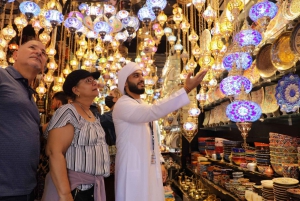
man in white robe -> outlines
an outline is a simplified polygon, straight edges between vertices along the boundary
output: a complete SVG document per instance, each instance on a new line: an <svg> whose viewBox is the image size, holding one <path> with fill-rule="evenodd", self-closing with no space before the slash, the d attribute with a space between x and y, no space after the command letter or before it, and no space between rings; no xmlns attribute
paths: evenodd
<svg viewBox="0 0 300 201"><path fill-rule="evenodd" d="M124 95L116 103L112 114L117 137L116 142L117 152L116 156L115 175L116 201L164 201L164 192L160 160L160 152L156 133L152 134L149 122L151 122L165 116L173 111L178 109L190 102L187 93L196 87L202 80L206 73L206 71L199 73L193 78L191 78L191 73L188 75L184 87L170 96L159 101L153 105L144 104L140 99L140 94L144 94L145 86L142 71L138 64L130 62L118 72L118 88ZM155 156L154 163L150 160Z"/></svg>

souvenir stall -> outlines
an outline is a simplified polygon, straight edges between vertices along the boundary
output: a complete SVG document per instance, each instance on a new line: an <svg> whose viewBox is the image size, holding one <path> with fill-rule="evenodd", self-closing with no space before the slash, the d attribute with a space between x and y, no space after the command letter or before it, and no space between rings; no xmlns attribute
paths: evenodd
<svg viewBox="0 0 300 201"><path fill-rule="evenodd" d="M77 0L47 0L25 1L5 0L0 2L0 67L5 68L14 63L13 54L23 42L31 38L39 39L46 47L48 63L31 86L37 91L36 100L40 113L42 124L48 121L53 112L50 107L51 97L56 92L61 91L66 76L74 70L81 69L101 72L98 84L100 93L94 102L101 107L103 112L107 110L104 100L111 90L117 87L119 70L130 61L134 61L142 67L145 80L145 93L140 97L146 102L151 104L181 88L189 72L197 73L207 69L207 74L198 87L189 93L190 104L158 120L160 146L169 174L165 189L167 201L182 200L300 200L299 176L300 154L299 142L300 72L299 62L300 50L300 24L298 20L300 13L300 0L170 0L118 0L83 1ZM157 65L160 61L164 66Z"/></svg>

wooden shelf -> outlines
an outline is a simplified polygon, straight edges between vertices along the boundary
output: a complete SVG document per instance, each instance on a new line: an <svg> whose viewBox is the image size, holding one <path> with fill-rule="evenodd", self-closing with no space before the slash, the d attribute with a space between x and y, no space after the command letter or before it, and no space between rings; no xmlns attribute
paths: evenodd
<svg viewBox="0 0 300 201"><path fill-rule="evenodd" d="M199 174L194 172L193 170L188 167L187 168L188 170L195 175L197 175L200 180L201 180L203 184L209 186L213 188L218 192L222 194L224 196L228 198L223 199L227 201L231 200L234 200L239 201L240 199L230 192L219 186L218 186L212 182L207 179L203 177Z"/></svg>
<svg viewBox="0 0 300 201"><path fill-rule="evenodd" d="M223 166L229 167L235 170L242 171L246 174L250 176L252 176L252 175L260 177L266 179L271 179L275 176L270 176L265 174L259 173L261 172L254 171L254 172L249 170L246 168L242 168L236 165L226 162L221 162L221 161L208 158L208 160L216 164Z"/></svg>

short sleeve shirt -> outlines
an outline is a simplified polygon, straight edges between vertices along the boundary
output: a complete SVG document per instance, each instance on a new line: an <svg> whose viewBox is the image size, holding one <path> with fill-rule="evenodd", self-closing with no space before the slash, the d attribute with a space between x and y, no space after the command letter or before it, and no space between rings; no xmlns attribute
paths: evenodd
<svg viewBox="0 0 300 201"><path fill-rule="evenodd" d="M67 168L74 171L83 172L94 175L102 175L106 177L110 175L110 159L109 154L108 147L105 140L105 134L98 118L95 122L86 121L83 117L78 114L75 107L71 104L67 104L57 109L49 123L45 133L45 137L47 138L50 130L55 128L59 128L70 124L74 127L75 133L71 144L66 153L66 158Z"/></svg>

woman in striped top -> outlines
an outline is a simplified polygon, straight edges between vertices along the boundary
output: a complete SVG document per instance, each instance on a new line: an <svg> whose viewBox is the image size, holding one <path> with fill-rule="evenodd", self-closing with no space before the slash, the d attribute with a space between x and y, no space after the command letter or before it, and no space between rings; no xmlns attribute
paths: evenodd
<svg viewBox="0 0 300 201"><path fill-rule="evenodd" d="M63 86L63 91L72 98L72 103L64 105L57 110L50 121L44 136L49 139L46 149L46 153L49 157L50 171L46 178L44 195L42 201L73 201L80 196L87 201L106 201L104 182L103 177L109 176L110 172L110 158L107 145L105 139L105 134L100 123L100 119L94 116L90 110L90 106L95 98L98 94L97 82L94 80L99 78L100 72L91 73L85 70L76 70L68 75Z"/></svg>

